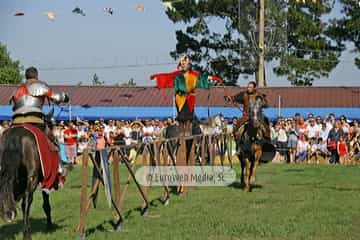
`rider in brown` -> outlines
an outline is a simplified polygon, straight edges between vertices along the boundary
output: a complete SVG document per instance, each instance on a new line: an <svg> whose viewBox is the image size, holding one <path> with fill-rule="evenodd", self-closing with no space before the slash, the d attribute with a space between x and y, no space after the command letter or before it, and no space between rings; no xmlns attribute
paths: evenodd
<svg viewBox="0 0 360 240"><path fill-rule="evenodd" d="M267 104L266 96L256 90L256 84L254 81L250 81L247 86L247 90L241 92L236 95L232 96L227 96L225 100L230 101L237 103L243 104L243 115L239 120L238 118L236 126L234 126L234 133L236 133L249 119L250 108L250 104L249 104L252 99L254 100L259 96L263 98L266 106ZM265 128L264 133L264 137L270 139L270 130L266 119L265 118L263 124Z"/></svg>

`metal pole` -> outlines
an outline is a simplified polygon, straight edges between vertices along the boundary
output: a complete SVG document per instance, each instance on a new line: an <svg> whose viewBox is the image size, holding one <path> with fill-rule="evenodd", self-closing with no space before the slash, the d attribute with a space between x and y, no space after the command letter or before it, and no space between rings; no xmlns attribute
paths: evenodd
<svg viewBox="0 0 360 240"><path fill-rule="evenodd" d="M259 40L258 47L259 51L258 62L258 83L257 83L259 87L264 87L266 86L265 82L264 65L264 53L265 49L264 42L264 27L265 23L264 14L264 10L265 0L259 0Z"/></svg>
<svg viewBox="0 0 360 240"><path fill-rule="evenodd" d="M281 115L281 95L279 95L278 98L278 117L282 116Z"/></svg>
<svg viewBox="0 0 360 240"><path fill-rule="evenodd" d="M173 121L175 121L176 117L176 108L175 95L173 97Z"/></svg>
<svg viewBox="0 0 360 240"><path fill-rule="evenodd" d="M71 105L71 101L69 101L69 121L72 121L72 112Z"/></svg>
<svg viewBox="0 0 360 240"><path fill-rule="evenodd" d="M241 61L241 34L240 30L241 24L241 17L240 13L241 9L241 0L239 0L238 3L238 25L239 41L239 70L240 68L238 79L241 80L240 75L241 77L241 68L242 70Z"/></svg>

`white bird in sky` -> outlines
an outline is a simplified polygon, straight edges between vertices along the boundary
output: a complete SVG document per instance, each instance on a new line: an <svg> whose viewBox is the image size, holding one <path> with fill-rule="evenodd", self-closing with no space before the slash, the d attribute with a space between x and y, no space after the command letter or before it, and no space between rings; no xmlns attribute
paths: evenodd
<svg viewBox="0 0 360 240"><path fill-rule="evenodd" d="M51 11L44 12L45 15L47 15L48 19L52 21L54 21L56 17L55 13Z"/></svg>

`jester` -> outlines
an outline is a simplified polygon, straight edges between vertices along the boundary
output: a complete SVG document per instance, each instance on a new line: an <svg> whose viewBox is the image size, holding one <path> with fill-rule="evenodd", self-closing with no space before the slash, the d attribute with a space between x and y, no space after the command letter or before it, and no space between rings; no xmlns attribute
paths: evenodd
<svg viewBox="0 0 360 240"><path fill-rule="evenodd" d="M177 118L180 128L180 135L183 137L190 136L192 132L192 124L195 117L194 111L195 103L195 89L198 88L209 89L209 82L216 82L221 83L222 81L219 77L203 75L198 72L193 70L191 63L191 59L189 56L185 56L180 59L176 71L169 73L164 73L151 75L149 79L156 79L158 88L175 88L175 103L177 110ZM177 152L177 165L182 166L189 165L192 160L189 154L190 150L188 146L189 141L186 141L182 138L180 142L180 148ZM180 184L178 187L178 193L181 194L186 191L184 185Z"/></svg>
<svg viewBox="0 0 360 240"><path fill-rule="evenodd" d="M150 80L156 79L158 88L175 88L175 102L177 110L177 119L179 123L181 131L185 136L189 136L191 134L191 130L192 122L195 116L194 112L195 102L195 96L196 98L195 89L198 88L209 89L209 83L213 82L222 83L222 79L218 77L201 74L192 68L191 60L190 56L186 55L180 59L176 71L170 73L166 73L154 74L150 76Z"/></svg>

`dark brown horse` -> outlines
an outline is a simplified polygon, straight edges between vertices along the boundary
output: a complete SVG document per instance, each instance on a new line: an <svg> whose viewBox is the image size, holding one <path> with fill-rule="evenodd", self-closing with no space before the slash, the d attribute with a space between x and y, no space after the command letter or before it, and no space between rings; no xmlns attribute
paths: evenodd
<svg viewBox="0 0 360 240"><path fill-rule="evenodd" d="M236 135L237 150L237 154L241 165L241 184L245 184L245 191L251 191L250 181L252 177L255 182L256 178L256 173L257 167L262 159L264 156L268 159L263 159L263 160L267 161L272 158L275 152L273 146L264 138L265 132L268 128L264 125L268 123L267 121L262 113L262 109L265 105L264 99L259 96L254 100L250 102L250 110L249 119L238 131ZM245 183L244 180L244 169L245 171Z"/></svg>
<svg viewBox="0 0 360 240"><path fill-rule="evenodd" d="M16 217L16 203L22 199L23 224L23 235L24 239L31 239L30 234L30 228L29 215L31 204L33 200L33 194L42 178L42 175L40 159L37 148L36 140L31 132L24 128L16 127L18 128L11 128L5 131L0 140L0 215L6 222L13 222ZM43 201L43 208L45 212L47 220L47 227L51 227L52 223L51 216L51 209L49 200L49 196L46 192L42 191Z"/></svg>

